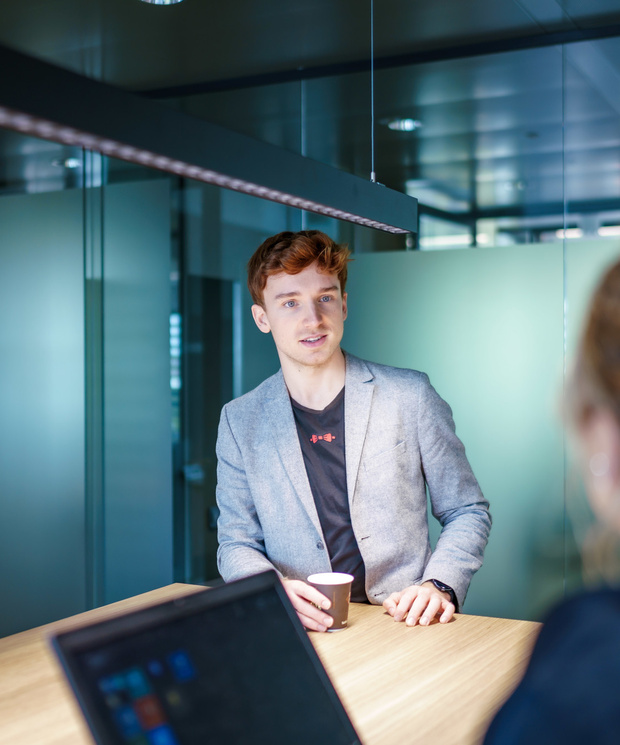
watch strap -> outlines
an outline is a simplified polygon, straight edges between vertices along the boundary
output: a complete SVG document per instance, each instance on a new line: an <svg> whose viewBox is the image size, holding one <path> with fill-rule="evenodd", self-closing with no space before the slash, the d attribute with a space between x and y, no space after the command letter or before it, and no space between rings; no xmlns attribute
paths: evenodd
<svg viewBox="0 0 620 745"><path fill-rule="evenodd" d="M428 580L440 591L446 593L450 595L450 599L454 606L457 612L459 608L457 599L454 590L448 585L436 579L432 578Z"/></svg>

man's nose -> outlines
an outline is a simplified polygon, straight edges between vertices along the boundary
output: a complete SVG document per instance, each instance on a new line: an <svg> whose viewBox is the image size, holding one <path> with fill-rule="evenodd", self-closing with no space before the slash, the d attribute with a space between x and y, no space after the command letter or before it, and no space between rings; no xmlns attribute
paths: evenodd
<svg viewBox="0 0 620 745"><path fill-rule="evenodd" d="M306 325L311 326L320 324L322 317L321 310L315 303L311 303L306 307L305 321Z"/></svg>

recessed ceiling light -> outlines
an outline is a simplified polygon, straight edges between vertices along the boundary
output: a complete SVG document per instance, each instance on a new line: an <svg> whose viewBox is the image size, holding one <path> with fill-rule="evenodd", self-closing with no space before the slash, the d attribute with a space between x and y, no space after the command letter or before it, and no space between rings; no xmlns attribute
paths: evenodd
<svg viewBox="0 0 620 745"><path fill-rule="evenodd" d="M526 181L522 180L516 180L512 181L504 182L503 187L508 191L523 191L527 189L528 185Z"/></svg>
<svg viewBox="0 0 620 745"><path fill-rule="evenodd" d="M597 232L599 236L604 237L611 237L620 236L620 225L609 225L607 226L602 226L598 228Z"/></svg>
<svg viewBox="0 0 620 745"><path fill-rule="evenodd" d="M56 167L64 167L70 169L76 169L80 167L82 163L80 158L73 157L69 157L65 159L57 159L52 161L52 165Z"/></svg>
<svg viewBox="0 0 620 745"><path fill-rule="evenodd" d="M583 232L581 228L568 228L566 229L560 229L555 231L555 236L559 239L574 239L583 237Z"/></svg>
<svg viewBox="0 0 620 745"><path fill-rule="evenodd" d="M390 130L397 131L410 132L420 128L423 126L421 121L410 118L394 118L396 119L387 120L387 125Z"/></svg>
<svg viewBox="0 0 620 745"><path fill-rule="evenodd" d="M142 2L158 5L169 5L176 4L182 2L182 0L142 0Z"/></svg>

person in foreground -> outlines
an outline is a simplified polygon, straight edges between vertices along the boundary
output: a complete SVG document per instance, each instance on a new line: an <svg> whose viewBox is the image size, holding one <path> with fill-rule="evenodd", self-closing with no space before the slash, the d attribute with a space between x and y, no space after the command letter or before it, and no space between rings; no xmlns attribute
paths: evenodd
<svg viewBox="0 0 620 745"><path fill-rule="evenodd" d="M543 627L522 681L492 722L484 740L485 745L561 743L565 745L620 743L620 589L601 589L580 594L562 603L551 613ZM598 521L620 535L620 261L605 274L593 298L576 362L567 402L568 411L576 439L588 498Z"/></svg>
<svg viewBox="0 0 620 745"><path fill-rule="evenodd" d="M347 310L346 280L349 251L320 231L283 232L264 241L248 263L248 286L254 302L251 313L260 331L272 334L282 369L252 391L223 406L218 434L218 567L226 582L275 567L305 628L325 632L333 621L321 608L328 609L329 600L304 581L309 574L333 571L350 573L354 578L350 600L383 605L395 620L427 625L436 617L447 623L464 598L473 573L480 567L490 528L488 507L457 437L449 406L437 395L425 374L368 362L344 352L340 347ZM433 513L443 527L434 552L429 545L426 486L429 490ZM363 300L370 303L389 301L376 295Z"/></svg>

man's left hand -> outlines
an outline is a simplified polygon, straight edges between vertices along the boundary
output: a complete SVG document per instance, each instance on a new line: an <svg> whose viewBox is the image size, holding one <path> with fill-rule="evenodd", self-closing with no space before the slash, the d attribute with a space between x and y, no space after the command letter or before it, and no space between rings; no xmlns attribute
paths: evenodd
<svg viewBox="0 0 620 745"><path fill-rule="evenodd" d="M451 602L449 594L438 590L431 582L426 582L421 585L412 585L399 592L392 593L383 603L384 608L397 622L406 619L406 625L414 626L418 623L423 626L429 625L434 618L440 614L439 623L446 623L450 620L455 612L455 605Z"/></svg>

